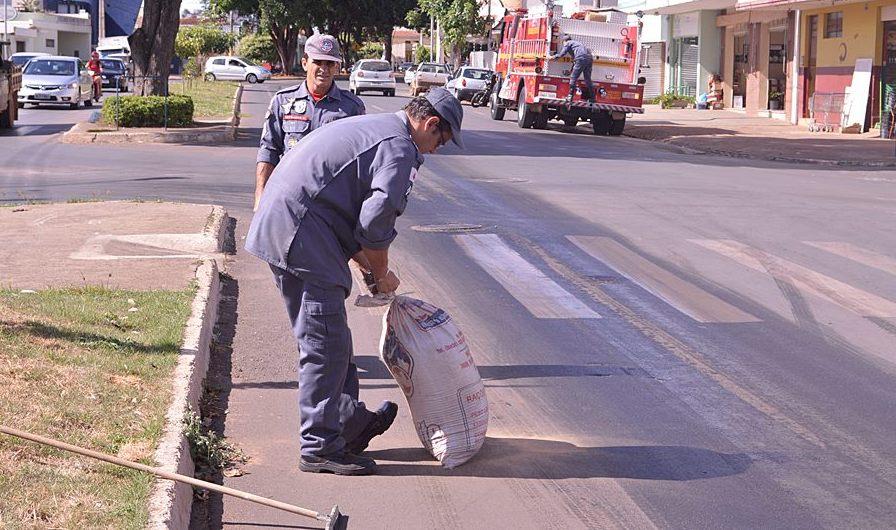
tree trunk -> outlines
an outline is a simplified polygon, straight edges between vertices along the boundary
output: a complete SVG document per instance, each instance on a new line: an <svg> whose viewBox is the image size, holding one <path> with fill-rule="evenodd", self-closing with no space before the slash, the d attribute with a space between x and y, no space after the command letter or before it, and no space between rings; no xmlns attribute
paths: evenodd
<svg viewBox="0 0 896 530"><path fill-rule="evenodd" d="M270 31L270 35L274 43L283 66L283 73L287 75L292 75L296 57L298 30L290 25L282 26L272 24Z"/></svg>
<svg viewBox="0 0 896 530"><path fill-rule="evenodd" d="M387 33L385 33L383 42L384 46L384 59L391 64L393 55L392 52L392 38L393 28L389 27Z"/></svg>
<svg viewBox="0 0 896 530"><path fill-rule="evenodd" d="M168 95L168 79L174 48L175 39L179 29L180 11L181 0L145 0L144 4L142 24L129 38L135 78L135 93L139 95Z"/></svg>

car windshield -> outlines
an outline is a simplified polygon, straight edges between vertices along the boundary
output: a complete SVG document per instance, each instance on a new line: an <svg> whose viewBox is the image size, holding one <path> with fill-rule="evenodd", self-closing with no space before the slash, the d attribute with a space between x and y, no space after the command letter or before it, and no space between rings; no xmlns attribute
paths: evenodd
<svg viewBox="0 0 896 530"><path fill-rule="evenodd" d="M487 70L467 69L463 71L463 77L471 79L480 80L487 80L491 72Z"/></svg>
<svg viewBox="0 0 896 530"><path fill-rule="evenodd" d="M76 75L75 62L66 60L51 60L35 59L30 62L25 69L24 74L37 75L48 75L69 76Z"/></svg>
<svg viewBox="0 0 896 530"><path fill-rule="evenodd" d="M29 56L31 55L27 56L15 56L11 57L11 61L16 65L18 66L22 66L35 56Z"/></svg>
<svg viewBox="0 0 896 530"><path fill-rule="evenodd" d="M446 74L449 73L447 68L443 65L439 65L427 64L428 65L423 65L419 67L419 71L423 72L438 73L442 73Z"/></svg>
<svg viewBox="0 0 896 530"><path fill-rule="evenodd" d="M125 68L124 63L120 61L116 60L101 60L101 65L103 69L114 70L124 70Z"/></svg>
<svg viewBox="0 0 896 530"><path fill-rule="evenodd" d="M391 67L389 63L384 61L369 61L361 64L361 69L367 71L381 72L386 71L390 71Z"/></svg>

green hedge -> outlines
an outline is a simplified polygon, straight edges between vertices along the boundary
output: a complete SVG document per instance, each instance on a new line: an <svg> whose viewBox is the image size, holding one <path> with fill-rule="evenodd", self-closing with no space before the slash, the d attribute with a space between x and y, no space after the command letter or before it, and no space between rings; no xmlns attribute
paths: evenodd
<svg viewBox="0 0 896 530"><path fill-rule="evenodd" d="M131 95L118 98L114 97L106 97L103 105L102 116L104 122L110 124L117 124L122 127L163 127L165 123L165 98L160 96L143 96ZM184 95L172 95L167 98L168 102L168 127L189 127L193 124L194 105L191 97Z"/></svg>

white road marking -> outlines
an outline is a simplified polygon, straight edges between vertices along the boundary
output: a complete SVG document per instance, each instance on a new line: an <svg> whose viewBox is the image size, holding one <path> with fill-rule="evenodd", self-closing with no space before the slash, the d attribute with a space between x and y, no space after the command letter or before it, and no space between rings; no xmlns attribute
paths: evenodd
<svg viewBox="0 0 896 530"><path fill-rule="evenodd" d="M125 235L98 235L90 238L76 251L69 255L69 259L90 260L124 260L147 259L196 259L217 254L216 243L208 236L201 233L192 234L147 234ZM137 254L109 253L106 247L115 245L139 245L144 250L148 247L158 248L158 253L150 254Z"/></svg>
<svg viewBox="0 0 896 530"><path fill-rule="evenodd" d="M708 240L692 239L691 242L728 257L743 265L755 270L769 274L774 277L789 279L797 288L813 294L860 315L887 318L896 316L896 303L855 287L787 260L732 240Z"/></svg>
<svg viewBox="0 0 896 530"><path fill-rule="evenodd" d="M760 322L758 318L735 307L656 265L609 237L567 236L569 240L591 256L601 261L679 311L699 322L708 323L716 322L731 323Z"/></svg>
<svg viewBox="0 0 896 530"><path fill-rule="evenodd" d="M874 268L896 275L896 259L847 243L841 242L814 242L808 241L804 243L809 245Z"/></svg>
<svg viewBox="0 0 896 530"><path fill-rule="evenodd" d="M544 274L504 243L497 234L471 234L454 236L456 240L463 250L500 284L536 318L555 319L572 319L576 318L597 319L601 316Z"/></svg>

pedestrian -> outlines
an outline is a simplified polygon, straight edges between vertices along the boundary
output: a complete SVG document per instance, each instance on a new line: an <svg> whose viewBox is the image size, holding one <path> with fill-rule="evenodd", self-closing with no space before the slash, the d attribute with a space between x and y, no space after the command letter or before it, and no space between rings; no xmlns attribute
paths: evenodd
<svg viewBox="0 0 896 530"><path fill-rule="evenodd" d="M267 111L256 161L256 182L254 208L257 208L268 178L284 154L297 145L299 141L314 129L341 118L365 114L365 108L362 100L350 92L339 88L334 80L342 59L338 42L332 35L316 34L307 39L301 63L306 72L306 79L303 83L280 90L273 97Z"/></svg>
<svg viewBox="0 0 896 530"><path fill-rule="evenodd" d="M460 131L463 113L460 103L443 87L414 98L398 113L361 116L341 120L311 133L284 157L272 173L252 221L245 245L247 251L268 263L287 309L299 351L299 397L301 432L300 470L308 472L330 472L342 475L374 474L376 462L360 455L372 438L385 432L397 416L397 404L387 401L375 412L369 411L359 399L359 387L345 305L352 283L348 262L351 257L367 275L372 273L379 293L394 293L401 283L389 266L389 248L396 235L395 220L403 213L424 153L431 153L450 140L462 148Z"/></svg>
<svg viewBox="0 0 896 530"><path fill-rule="evenodd" d="M573 64L570 76L570 89L566 99L568 103L572 102L576 89L576 85L579 77L582 76L586 84L587 90L587 99L592 102L594 98L594 91L592 79L592 75L593 57L591 51L582 43L573 39L569 34L563 36L564 45L559 52L551 57L553 60L568 54L573 58Z"/></svg>

